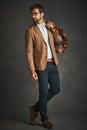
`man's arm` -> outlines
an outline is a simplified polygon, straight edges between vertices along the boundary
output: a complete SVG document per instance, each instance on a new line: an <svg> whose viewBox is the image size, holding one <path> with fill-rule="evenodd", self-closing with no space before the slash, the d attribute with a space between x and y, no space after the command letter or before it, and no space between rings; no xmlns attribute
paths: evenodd
<svg viewBox="0 0 87 130"><path fill-rule="evenodd" d="M55 42L59 42L59 44L62 43L62 38L60 34L59 33L58 29L53 22L48 21L46 24L47 28L53 33L54 39Z"/></svg>
<svg viewBox="0 0 87 130"><path fill-rule="evenodd" d="M26 55L28 66L30 70L30 72L36 71L35 70L34 64L33 53L33 38L32 34L29 29L26 30L25 39L26 51Z"/></svg>
<svg viewBox="0 0 87 130"><path fill-rule="evenodd" d="M35 68L33 54L34 49L33 46L33 39L34 41L33 36L30 30L28 29L27 28L25 35L25 42L26 52L26 56L29 69L30 70L32 79L37 80L38 78L36 71L35 73Z"/></svg>
<svg viewBox="0 0 87 130"><path fill-rule="evenodd" d="M67 36L64 31L63 29L57 28L53 22L48 21L46 24L47 28L52 32L54 37L55 47L57 53L63 53L66 48L68 43Z"/></svg>

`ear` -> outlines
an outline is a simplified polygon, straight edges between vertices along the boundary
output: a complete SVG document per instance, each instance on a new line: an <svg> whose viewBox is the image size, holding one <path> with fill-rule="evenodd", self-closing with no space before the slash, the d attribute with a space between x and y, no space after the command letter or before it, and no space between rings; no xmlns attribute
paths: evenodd
<svg viewBox="0 0 87 130"><path fill-rule="evenodd" d="M44 17L44 12L41 13L42 17Z"/></svg>

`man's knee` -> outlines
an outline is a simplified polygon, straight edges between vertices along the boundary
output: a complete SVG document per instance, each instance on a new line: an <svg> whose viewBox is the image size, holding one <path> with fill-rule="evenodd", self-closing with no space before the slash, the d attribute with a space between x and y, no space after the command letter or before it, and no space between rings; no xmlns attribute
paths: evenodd
<svg viewBox="0 0 87 130"><path fill-rule="evenodd" d="M60 87L57 88L53 91L55 96L57 94L60 92Z"/></svg>

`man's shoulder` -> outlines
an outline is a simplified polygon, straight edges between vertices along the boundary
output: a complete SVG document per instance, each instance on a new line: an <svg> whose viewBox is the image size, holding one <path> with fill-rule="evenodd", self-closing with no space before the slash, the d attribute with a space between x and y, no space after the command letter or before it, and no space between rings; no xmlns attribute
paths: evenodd
<svg viewBox="0 0 87 130"><path fill-rule="evenodd" d="M33 23L30 27L29 25L26 30L29 31L33 31L35 27L35 25Z"/></svg>

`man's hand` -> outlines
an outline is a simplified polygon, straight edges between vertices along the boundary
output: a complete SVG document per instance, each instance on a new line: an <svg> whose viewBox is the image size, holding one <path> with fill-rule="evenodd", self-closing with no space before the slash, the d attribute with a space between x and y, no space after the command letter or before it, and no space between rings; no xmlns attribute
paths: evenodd
<svg viewBox="0 0 87 130"><path fill-rule="evenodd" d="M46 23L47 28L49 29L53 29L55 26L55 24L53 22L49 21Z"/></svg>
<svg viewBox="0 0 87 130"><path fill-rule="evenodd" d="M46 26L49 30L53 32L57 31L58 33L58 29L56 28L54 23L50 21L47 21Z"/></svg>
<svg viewBox="0 0 87 130"><path fill-rule="evenodd" d="M33 80L38 80L38 76L36 72L32 72L31 76Z"/></svg>

